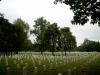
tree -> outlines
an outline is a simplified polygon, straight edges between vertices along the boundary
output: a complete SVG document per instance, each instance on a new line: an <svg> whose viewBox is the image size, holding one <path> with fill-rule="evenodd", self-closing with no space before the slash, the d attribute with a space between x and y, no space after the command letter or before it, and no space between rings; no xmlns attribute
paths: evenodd
<svg viewBox="0 0 100 75"><path fill-rule="evenodd" d="M73 11L74 15L72 22L72 24L79 24L83 25L89 21L89 17L91 19L90 23L92 24L96 24L97 23L100 27L100 14L99 16L100 12L100 0L55 0L55 2L53 3L61 2L65 4L70 6L70 9Z"/></svg>
<svg viewBox="0 0 100 75"><path fill-rule="evenodd" d="M19 38L18 40L19 36L19 34L18 36L19 31L16 27L16 26L12 24L6 19L5 19L3 15L1 13L0 18L0 51L3 52L5 53L3 54L7 54L9 52L18 51L19 50L19 46L20 46L18 42L19 42ZM21 34L21 33L20 32L20 34Z"/></svg>
<svg viewBox="0 0 100 75"><path fill-rule="evenodd" d="M29 26L26 22L19 18L18 19L14 21L14 24L17 36L17 41L16 39L17 44L18 48L17 46L18 50L19 51L27 49L26 48L27 43L26 43L28 40L28 38Z"/></svg>
<svg viewBox="0 0 100 75"><path fill-rule="evenodd" d="M39 46L39 48L41 52L42 55L42 53L45 49L45 43L44 34L46 30L48 25L50 24L47 20L42 17L41 17L34 21L35 23L34 28L31 32L32 34L33 32L36 37L36 41Z"/></svg>
<svg viewBox="0 0 100 75"><path fill-rule="evenodd" d="M45 33L45 37L44 35L47 47L49 50L50 51L52 52L52 55L54 55L54 53L56 50L58 42L59 28L57 25L57 23L52 23L54 24L50 24L47 29Z"/></svg>
<svg viewBox="0 0 100 75"><path fill-rule="evenodd" d="M11 31L12 33L12 28L13 28L12 24L8 22L8 20L4 18L3 14L0 14L0 52L3 52L7 54L7 53L10 48L7 48L13 44L9 44L9 46L6 44L10 43L9 39L10 39L11 34L12 35Z"/></svg>
<svg viewBox="0 0 100 75"><path fill-rule="evenodd" d="M33 51L34 49L33 45L30 39L29 41L28 38L24 41L24 44L23 51Z"/></svg>
<svg viewBox="0 0 100 75"><path fill-rule="evenodd" d="M61 46L60 47L65 51L65 55L66 55L66 51L68 51L69 49L69 51L74 48L76 47L76 42L75 38L70 31L71 30L67 27L63 27L65 28L61 28L60 31L60 40L59 41Z"/></svg>
<svg viewBox="0 0 100 75"><path fill-rule="evenodd" d="M28 23L27 23L20 18L18 18L18 19L14 21L14 23L18 28L22 28L20 29L27 34L28 34L29 30L29 27Z"/></svg>
<svg viewBox="0 0 100 75"><path fill-rule="evenodd" d="M71 30L67 27L63 28L59 28L57 24L58 23L52 23L52 24L46 20L42 17L41 17L36 20L35 21L34 29L30 32L33 33L36 37L36 41L34 45L34 48L39 49L40 52L41 50L41 55L43 51L51 51L52 53L53 56L54 54L54 52L60 50L61 48L66 51L66 50L70 50L76 47L76 39L75 38L70 31ZM38 47L35 47L36 46Z"/></svg>
<svg viewBox="0 0 100 75"><path fill-rule="evenodd" d="M80 51L88 51L86 52L95 51L100 52L100 43L98 42L86 39L85 39L81 46L80 45L77 49Z"/></svg>

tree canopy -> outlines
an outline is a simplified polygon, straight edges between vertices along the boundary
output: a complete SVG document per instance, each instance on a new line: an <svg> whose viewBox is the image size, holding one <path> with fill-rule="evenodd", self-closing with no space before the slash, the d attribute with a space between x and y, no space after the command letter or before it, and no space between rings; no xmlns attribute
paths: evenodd
<svg viewBox="0 0 100 75"><path fill-rule="evenodd" d="M42 17L39 18L35 20L35 25L33 25L34 27L34 29L30 32L36 36L36 42L39 48L39 49L41 52L46 51L51 51L53 55L53 52L60 50L64 50L67 51L76 47L76 39L75 38L70 31L71 30L67 27L62 28L58 27L58 24L56 23L52 23L52 24L48 21Z"/></svg>
<svg viewBox="0 0 100 75"><path fill-rule="evenodd" d="M18 51L22 50L25 50L27 46L28 40L28 38L29 26L26 22L19 18L18 19L14 21L14 25L16 29L16 34L17 32L18 38L17 39L19 43L18 45L20 45L20 49L19 47L20 50Z"/></svg>
<svg viewBox="0 0 100 75"><path fill-rule="evenodd" d="M93 24L98 24L99 27L100 25L100 1L98 0L55 0L54 4L55 3L60 2L70 6L70 9L73 11L74 15L72 22L71 20L72 24L79 24L83 25L89 21L90 19L90 23Z"/></svg>
<svg viewBox="0 0 100 75"><path fill-rule="evenodd" d="M25 49L26 49L26 48L28 45L29 44L27 35L29 27L27 26L29 25L22 20L20 19L15 20L14 24L10 23L7 19L6 20L2 14L0 14L0 52L2 52L7 54L9 52L14 52L19 53L17 52Z"/></svg>
<svg viewBox="0 0 100 75"><path fill-rule="evenodd" d="M61 34L60 39L61 37L61 42L62 48L66 51L67 50L71 51L70 50L76 47L76 42L75 38L70 31L71 30L67 27L62 28L60 30Z"/></svg>
<svg viewBox="0 0 100 75"><path fill-rule="evenodd" d="M78 47L77 46L76 50L81 51L88 51L86 52L95 51L100 52L100 42L94 41L87 39L85 39L83 43Z"/></svg>

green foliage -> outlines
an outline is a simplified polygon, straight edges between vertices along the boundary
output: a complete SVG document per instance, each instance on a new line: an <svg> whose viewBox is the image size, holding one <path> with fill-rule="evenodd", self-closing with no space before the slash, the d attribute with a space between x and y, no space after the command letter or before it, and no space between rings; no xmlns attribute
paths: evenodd
<svg viewBox="0 0 100 75"><path fill-rule="evenodd" d="M90 41L92 40L85 39L82 45L77 48L76 50L82 51L86 51L90 52L91 51L95 51L100 52L100 43L95 41Z"/></svg>
<svg viewBox="0 0 100 75"><path fill-rule="evenodd" d="M29 27L28 23L27 23L20 18L18 18L18 19L14 21L14 23L20 30L21 31L22 31L27 33L29 31Z"/></svg>
<svg viewBox="0 0 100 75"><path fill-rule="evenodd" d="M60 35L61 42L61 46L66 52L66 50L70 50L76 47L76 42L75 38L70 31L71 30L67 27L63 27L65 28L61 28L60 33L61 31L61 37Z"/></svg>
<svg viewBox="0 0 100 75"><path fill-rule="evenodd" d="M0 14L0 52L3 52L7 54L9 52L13 52L14 51L18 53L18 51L24 50L28 48L28 47L32 45L28 45L30 44L28 43L33 44L29 42L27 34L28 34L29 30L28 24L21 20L22 19L18 19L13 23L15 24L11 24L7 19L6 20L2 14Z"/></svg>
<svg viewBox="0 0 100 75"><path fill-rule="evenodd" d="M66 55L66 51L70 51L76 47L76 39L75 38L70 31L71 30L67 27L62 28L60 30L60 34L58 44L59 48L63 49L65 51L65 55Z"/></svg>
<svg viewBox="0 0 100 75"><path fill-rule="evenodd" d="M71 33L69 28L67 27L60 29L57 24L58 23L54 23L50 24L50 22L49 22L42 17L37 19L36 21L35 19L35 23L34 28L31 32L32 33L36 36L36 40L35 44L32 44L30 40L28 40L29 26L28 24L19 18L16 20L15 20L13 24L9 23L7 19L4 18L2 14L1 13L0 22L0 36L1 34L0 41L1 39L0 43L0 47L1 45L0 50L1 50L7 53L8 52L16 51L18 54L18 51L24 51L22 50L26 51L28 50L41 51L41 53L44 51L50 51L54 54L55 51L59 51L56 49L62 50L60 49L67 51L65 50L69 50L75 47L72 47L72 45L76 45L75 38ZM60 47L59 43L63 44ZM66 47L68 48L65 48Z"/></svg>
<svg viewBox="0 0 100 75"><path fill-rule="evenodd" d="M46 28L47 30L47 25L49 25L49 22L42 17L40 18L39 18L33 22L35 22L34 28L35 29L31 31L32 34L33 32L36 37L36 41L39 46L40 51L42 52L46 49L44 49L45 47L45 43L44 39L45 41L44 36Z"/></svg>
<svg viewBox="0 0 100 75"><path fill-rule="evenodd" d="M14 21L14 23L16 30L18 38L17 36L17 38L19 47L19 51L22 50L27 50L28 45L29 47L29 42L30 44L32 43L28 40L29 26L29 25L21 19L19 17L18 19Z"/></svg>
<svg viewBox="0 0 100 75"><path fill-rule="evenodd" d="M98 0L55 0L55 3L59 2L58 1L70 6L70 9L73 11L74 15L72 22L72 24L79 24L83 25L89 21L89 17L91 19L90 23L95 24L97 23L100 27L100 14L99 16L100 12L100 0L98 3Z"/></svg>
<svg viewBox="0 0 100 75"><path fill-rule="evenodd" d="M48 50L53 52L58 50L56 50L56 49L58 41L59 29L59 28L56 23L52 23L54 24L50 24L47 28L46 33L45 31L45 36L47 47Z"/></svg>
<svg viewBox="0 0 100 75"><path fill-rule="evenodd" d="M60 29L57 24L58 23L54 23L50 24L50 22L49 22L42 17L41 17L36 20L35 21L34 29L30 32L33 33L36 37L36 42L41 52L46 51L52 51L52 53L55 51L59 51L57 49L61 50L62 49L66 50L64 51L72 49L76 47L76 42L75 38L70 31L71 30L67 27L63 28ZM64 46L61 46L62 45ZM65 48L66 47L68 48Z"/></svg>
<svg viewBox="0 0 100 75"><path fill-rule="evenodd" d="M9 23L7 19L5 19L3 15L0 15L0 51L3 52L7 53L9 51L13 51L15 48L15 44L17 43L13 42L17 39L15 39L16 37L16 32L14 30L15 27L10 23Z"/></svg>

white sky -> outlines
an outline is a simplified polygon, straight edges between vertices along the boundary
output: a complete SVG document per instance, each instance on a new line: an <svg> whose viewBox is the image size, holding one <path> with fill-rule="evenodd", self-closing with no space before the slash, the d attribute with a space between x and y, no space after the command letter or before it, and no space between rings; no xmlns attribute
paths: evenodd
<svg viewBox="0 0 100 75"><path fill-rule="evenodd" d="M75 37L76 35L76 38L79 46L82 43L85 38L89 38L91 40L100 41L100 27L99 27L96 25L92 26L94 25L91 25L88 23L83 26L76 25L72 25L70 22L73 17L73 13L72 12L69 8L70 7L63 4L58 3L56 6L53 2L55 1L53 0L2 0L0 3L0 12L5 14L5 16L8 20L9 19L10 22L12 22L16 19L18 18L22 18L24 21L28 22L31 28L32 28L32 25L34 25L34 20L35 20L40 17L43 17L52 23L54 22L59 23L57 24L61 27L66 27L64 26L70 27L71 31L72 32Z"/></svg>

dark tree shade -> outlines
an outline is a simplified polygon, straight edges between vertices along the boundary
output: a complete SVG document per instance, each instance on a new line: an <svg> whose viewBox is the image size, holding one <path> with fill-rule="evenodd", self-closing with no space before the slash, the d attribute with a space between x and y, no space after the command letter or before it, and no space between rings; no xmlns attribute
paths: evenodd
<svg viewBox="0 0 100 75"><path fill-rule="evenodd" d="M31 45L28 44L30 44L27 38L29 38L27 36L28 28L29 30L28 24L21 20L22 19L18 19L13 23L15 24L11 24L7 19L6 20L2 14L0 14L0 52L2 52L6 54L9 52L14 52L18 53L18 51L25 50L27 50L25 49Z"/></svg>
<svg viewBox="0 0 100 75"><path fill-rule="evenodd" d="M17 39L15 28L13 24L12 26L12 24L8 22L9 21L2 16L4 15L0 15L0 52L4 52L7 53L9 51L13 51L17 48L16 45L16 37Z"/></svg>
<svg viewBox="0 0 100 75"><path fill-rule="evenodd" d="M70 9L73 11L74 15L72 22L72 24L79 24L83 25L89 21L89 17L91 21L89 22L93 24L98 24L100 27L100 0L55 0L55 3L59 2L59 1L65 4L70 6Z"/></svg>

